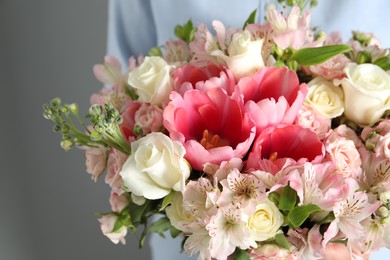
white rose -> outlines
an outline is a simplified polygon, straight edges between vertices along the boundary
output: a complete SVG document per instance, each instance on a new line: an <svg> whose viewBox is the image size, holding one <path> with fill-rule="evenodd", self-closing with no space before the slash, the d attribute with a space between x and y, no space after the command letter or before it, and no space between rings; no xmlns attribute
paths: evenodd
<svg viewBox="0 0 390 260"><path fill-rule="evenodd" d="M190 211L185 211L183 207L183 196L181 192L176 192L173 200L170 206L167 207L165 211L166 211L167 216L171 223L175 228L184 232L189 233L191 232L190 225L190 224L195 222L194 215L189 212Z"/></svg>
<svg viewBox="0 0 390 260"><path fill-rule="evenodd" d="M270 238L275 236L278 232L281 225L283 224L284 218L277 207L272 202L267 200L257 205L255 213L248 218L247 226L252 236L255 241L264 241Z"/></svg>
<svg viewBox="0 0 390 260"><path fill-rule="evenodd" d="M253 40L251 38L251 33L246 30L239 33L234 34L231 42L228 47L228 56L219 50L212 53L212 55L219 57L226 62L227 67L232 71L234 75L237 80L245 76L253 75L257 70L264 66L264 62L262 56L262 48L264 40L263 39Z"/></svg>
<svg viewBox="0 0 390 260"><path fill-rule="evenodd" d="M378 66L371 64L362 64L358 65L353 63L349 63L344 70L346 73L346 77L341 80L341 84L344 91L345 115L354 122L363 125L368 125L377 122L386 110L390 108L390 75L388 74Z"/></svg>
<svg viewBox="0 0 390 260"><path fill-rule="evenodd" d="M343 94L342 90L338 87L334 86L333 83L321 77L316 77L308 83L308 93L305 100L307 104L319 113L325 117L329 119L334 118L341 115L344 111L343 98Z"/></svg>
<svg viewBox="0 0 390 260"><path fill-rule="evenodd" d="M135 89L137 94L139 97L139 101L143 102L147 102L151 103L155 105L161 105L161 102L168 101L170 93L173 89L170 73L171 66L168 65L165 60L160 57L156 57L145 57L145 59L141 65L129 73L128 80L129 85Z"/></svg>
<svg viewBox="0 0 390 260"><path fill-rule="evenodd" d="M120 174L128 190L138 196L143 196L148 199L158 199L162 198L170 193L172 189L176 191L182 191L185 186L185 182L188 178L190 174L190 168L188 163L183 157L185 154L185 150L181 143L177 141L173 141L167 136L159 132L154 132L131 143L131 154L123 166Z"/></svg>

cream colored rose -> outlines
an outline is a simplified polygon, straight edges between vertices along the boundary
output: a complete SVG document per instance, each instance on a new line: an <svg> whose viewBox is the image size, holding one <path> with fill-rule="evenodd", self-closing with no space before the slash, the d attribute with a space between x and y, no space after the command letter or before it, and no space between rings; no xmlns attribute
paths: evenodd
<svg viewBox="0 0 390 260"><path fill-rule="evenodd" d="M308 93L305 102L316 111L328 119L334 118L341 115L344 111L343 97L343 93L340 87L334 86L333 83L321 77L316 77L307 84L308 88Z"/></svg>
<svg viewBox="0 0 390 260"><path fill-rule="evenodd" d="M384 112L390 108L390 75L388 74L378 66L371 64L362 64L358 65L350 62L345 69L346 77L341 80L341 84L344 91L345 115L354 122L363 125L368 125L377 122Z"/></svg>
<svg viewBox="0 0 390 260"><path fill-rule="evenodd" d="M255 241L264 241L270 238L275 236L278 232L281 225L283 224L284 218L277 207L272 202L267 200L262 203L257 205L255 213L248 218L247 226L252 236Z"/></svg>
<svg viewBox="0 0 390 260"><path fill-rule="evenodd" d="M172 190L181 191L184 189L186 180L190 174L190 168L188 163L183 157L185 154L185 150L181 143L172 140L167 136L159 132L153 132L131 143L131 154L123 166L120 174L128 190L138 196L142 196L148 199L159 199L169 194Z"/></svg>
<svg viewBox="0 0 390 260"><path fill-rule="evenodd" d="M249 76L255 73L259 69L264 66L264 62L262 56L263 39L253 40L251 38L251 33L246 30L239 33L234 34L232 40L229 45L227 50L229 55L225 55L222 51L218 50L213 52L212 55L216 56L224 60L228 68L232 71L234 75L237 80L245 76Z"/></svg>
<svg viewBox="0 0 390 260"><path fill-rule="evenodd" d="M151 103L155 105L160 105L165 101L169 101L169 96L173 88L172 81L170 76L170 72L171 66L168 65L165 60L160 57L156 57L146 57L142 64L140 66L129 73L128 80L129 85L135 89L139 97L139 101L143 102L147 102Z"/></svg>
<svg viewBox="0 0 390 260"><path fill-rule="evenodd" d="M194 215L189 212L184 210L183 205L183 196L181 192L176 192L173 200L170 206L167 207L165 211L166 211L167 216L173 226L177 229L187 233L192 231L191 230L189 226L189 225L195 221L194 216Z"/></svg>

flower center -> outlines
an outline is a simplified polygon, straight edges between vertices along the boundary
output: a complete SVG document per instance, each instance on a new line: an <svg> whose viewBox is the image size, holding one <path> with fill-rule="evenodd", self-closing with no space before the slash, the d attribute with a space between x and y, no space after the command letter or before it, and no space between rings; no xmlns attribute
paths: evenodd
<svg viewBox="0 0 390 260"><path fill-rule="evenodd" d="M205 149L209 149L218 147L227 146L229 145L229 142L226 140L222 139L219 135L210 133L206 128L203 132L202 139L201 137L200 143Z"/></svg>

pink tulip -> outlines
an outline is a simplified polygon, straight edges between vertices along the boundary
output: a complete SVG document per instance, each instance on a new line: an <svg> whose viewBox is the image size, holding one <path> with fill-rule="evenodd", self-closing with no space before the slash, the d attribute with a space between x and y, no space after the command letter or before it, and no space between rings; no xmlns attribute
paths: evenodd
<svg viewBox="0 0 390 260"><path fill-rule="evenodd" d="M306 84L299 84L299 80L295 72L285 67L280 68L272 67L268 67L260 70L251 78L247 77L242 79L238 82L238 86L241 92L244 96L244 101L249 112L256 124L257 134L258 136L266 127L282 124L292 124L294 121L304 101L307 91Z"/></svg>
<svg viewBox="0 0 390 260"><path fill-rule="evenodd" d="M246 168L251 169L265 170L263 165L267 165L270 162L275 165L283 165L283 162L290 158L294 160L298 163L309 162L320 162L324 155L324 148L316 133L315 133L309 129L294 125L290 125L286 126L280 126L275 128L271 127L263 131L255 141L251 152L250 152Z"/></svg>
<svg viewBox="0 0 390 260"><path fill-rule="evenodd" d="M194 169L201 170L205 163L219 164L223 161L227 161L234 157L240 158L244 157L253 141L255 136L255 128L253 122L245 111L241 102L233 97L228 96L224 90L220 88L213 88L206 92L202 92L198 90L192 90L188 91L182 96L175 92L171 94L171 101L164 110L164 126L169 132L172 139L177 140L183 144L187 153L185 157Z"/></svg>

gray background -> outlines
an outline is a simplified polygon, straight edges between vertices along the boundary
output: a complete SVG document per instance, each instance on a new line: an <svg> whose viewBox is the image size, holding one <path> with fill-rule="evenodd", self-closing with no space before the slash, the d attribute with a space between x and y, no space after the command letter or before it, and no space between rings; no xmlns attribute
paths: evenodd
<svg viewBox="0 0 390 260"><path fill-rule="evenodd" d="M101 85L92 75L92 66L97 63L101 63L106 51L107 9L107 1L55 0L0 0L0 170L0 260L93 259L151 259L150 247L138 250L136 241L128 234L126 246L112 244L107 238L102 235L94 213L109 210L108 196L109 190L102 180L95 185L84 169L83 153L78 150L64 152L59 146L60 136L51 132L52 123L42 118L42 104L59 95L65 102L76 102L80 104L80 111L87 111L89 96L100 89ZM173 248L169 244L153 238L156 246L162 254L156 255L154 259L168 259L162 252L179 251L178 241Z"/></svg>
<svg viewBox="0 0 390 260"><path fill-rule="evenodd" d="M101 63L106 51L107 1L53 0L0 0L0 84L1 88L0 151L1 168L0 193L0 260L93 259L151 259L148 247L139 252L135 239L128 235L128 242L126 246L112 244L101 232L95 213L109 210L108 196L109 190L102 179L95 185L84 169L83 153L76 149L65 153L59 146L60 136L51 131L52 124L42 117L42 104L59 95L65 102L76 102L80 104L80 111L87 111L89 96L100 89L102 85L92 75L92 66L97 63Z"/></svg>

